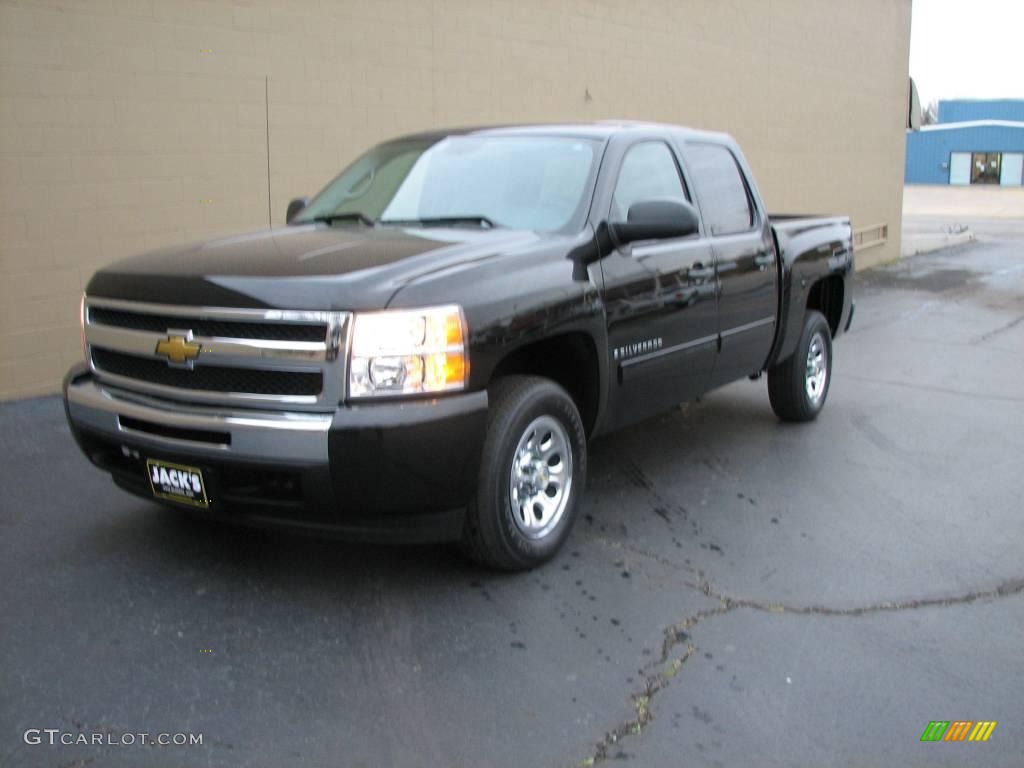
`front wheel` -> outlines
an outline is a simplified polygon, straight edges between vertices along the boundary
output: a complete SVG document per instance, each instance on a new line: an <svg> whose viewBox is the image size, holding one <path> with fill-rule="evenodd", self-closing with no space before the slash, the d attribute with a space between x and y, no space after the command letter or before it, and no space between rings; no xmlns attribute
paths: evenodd
<svg viewBox="0 0 1024 768"><path fill-rule="evenodd" d="M526 570L537 566L554 556L567 537L574 521L586 478L586 439L582 422L574 402L562 388L550 380L529 376L510 376L499 380L491 387L488 429L483 450L476 497L468 508L463 535L463 547L472 558L488 566L506 570Z"/></svg>
<svg viewBox="0 0 1024 768"><path fill-rule="evenodd" d="M822 314L810 309L806 315L800 339L794 354L768 370L768 388L771 405L777 416L784 421L801 422L813 420L823 408L827 397L831 378L832 358L831 333L829 325Z"/></svg>

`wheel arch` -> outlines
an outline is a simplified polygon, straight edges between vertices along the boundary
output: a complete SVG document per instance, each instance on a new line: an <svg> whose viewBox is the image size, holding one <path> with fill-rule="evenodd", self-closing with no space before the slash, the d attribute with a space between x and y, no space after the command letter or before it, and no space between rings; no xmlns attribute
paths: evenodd
<svg viewBox="0 0 1024 768"><path fill-rule="evenodd" d="M818 311L826 318L833 338L839 335L844 305L845 282L842 276L834 274L823 277L813 284L808 291L805 309Z"/></svg>
<svg viewBox="0 0 1024 768"><path fill-rule="evenodd" d="M488 385L501 377L511 375L534 375L550 379L565 389L577 407L588 438L592 435L598 423L602 401L602 382L600 360L597 343L591 335L583 331L568 331L525 344L511 351L499 360L492 370Z"/></svg>

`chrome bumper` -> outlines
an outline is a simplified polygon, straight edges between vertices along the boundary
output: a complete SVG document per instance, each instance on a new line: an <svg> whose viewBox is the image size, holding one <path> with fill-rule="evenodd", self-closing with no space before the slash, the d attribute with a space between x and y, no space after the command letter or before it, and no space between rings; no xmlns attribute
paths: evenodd
<svg viewBox="0 0 1024 768"><path fill-rule="evenodd" d="M328 463L328 435L334 414L233 410L167 402L102 386L92 377L85 376L77 380L70 377L65 387L65 400L69 418L73 424L129 443L133 446L184 452L197 457L244 460L249 462L307 466ZM182 434L191 431L209 433L200 439L156 433L159 431ZM151 425L154 431L144 431Z"/></svg>

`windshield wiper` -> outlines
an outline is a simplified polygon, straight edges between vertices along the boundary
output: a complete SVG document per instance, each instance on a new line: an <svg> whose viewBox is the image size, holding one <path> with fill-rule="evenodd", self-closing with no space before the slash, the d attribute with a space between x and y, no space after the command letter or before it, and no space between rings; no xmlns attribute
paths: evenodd
<svg viewBox="0 0 1024 768"><path fill-rule="evenodd" d="M361 212L346 212L342 213L325 214L302 220L295 223L324 223L329 225L334 222L339 221L357 221L368 226L374 226L375 220L369 216Z"/></svg>
<svg viewBox="0 0 1024 768"><path fill-rule="evenodd" d="M499 226L491 219L483 215L468 214L464 215L432 217L405 219L383 219L378 223L393 225L422 226L443 226L465 224L474 224L478 226L489 228L495 228Z"/></svg>

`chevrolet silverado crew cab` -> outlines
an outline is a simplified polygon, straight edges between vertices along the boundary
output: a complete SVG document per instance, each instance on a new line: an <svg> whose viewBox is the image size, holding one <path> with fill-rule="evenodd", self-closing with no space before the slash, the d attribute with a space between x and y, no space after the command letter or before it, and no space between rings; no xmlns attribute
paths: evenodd
<svg viewBox="0 0 1024 768"><path fill-rule="evenodd" d="M812 421L827 401L834 340L851 322L852 233L848 218L769 217L740 148L726 135L649 123L501 127L427 133L387 141L361 156L316 196L289 204L288 226L158 251L114 263L92 276L82 302L84 363L71 369L63 385L68 421L82 452L127 491L216 518L256 524L279 524L366 539L459 540L473 557L499 569L526 569L548 560L565 541L579 511L586 478L588 440L655 414L734 380L766 372L771 406L783 421Z"/></svg>

